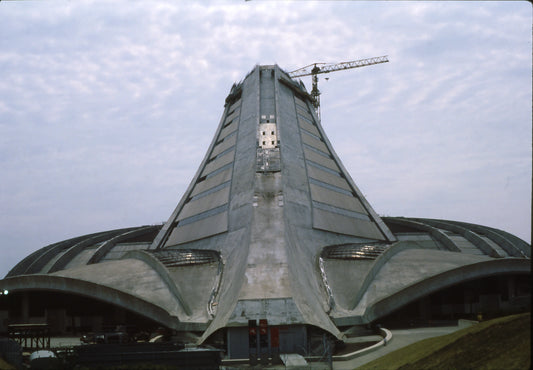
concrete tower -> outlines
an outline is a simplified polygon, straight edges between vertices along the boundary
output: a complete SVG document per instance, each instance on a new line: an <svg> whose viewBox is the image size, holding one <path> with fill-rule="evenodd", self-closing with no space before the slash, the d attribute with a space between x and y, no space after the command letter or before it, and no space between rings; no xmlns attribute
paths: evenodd
<svg viewBox="0 0 533 370"><path fill-rule="evenodd" d="M249 320L266 319L271 325L311 324L337 335L339 331L327 316L331 308L317 265L318 256L325 246L344 244L390 243L395 238L358 189L333 150L315 114L306 91L277 66L257 66L240 84L234 85L226 101L225 111L212 143L199 169L179 204L152 244L152 250L167 252L186 249L212 250L219 253L224 265L224 270L216 296L209 304L215 318L204 335L208 336L215 330L224 326L247 325Z"/></svg>
<svg viewBox="0 0 533 370"><path fill-rule="evenodd" d="M230 358L248 357L250 347L280 353L324 353L324 348L316 347L317 338L343 338L344 330L382 320L393 320L470 317L477 312L514 312L529 309L531 246L515 236L498 229L456 221L395 217L379 217L363 196L335 153L314 111L309 93L277 66L256 66L240 83L234 84L226 100L221 120L207 153L184 195L165 224L114 230L77 237L41 248L18 263L0 283L0 291L10 291L8 298L0 297L0 333L4 322L51 322L58 333L82 327L98 330L105 324L121 323L163 325L201 343L209 342L224 349ZM53 295L55 300L42 299L43 294ZM253 330L259 324L261 335Z"/></svg>

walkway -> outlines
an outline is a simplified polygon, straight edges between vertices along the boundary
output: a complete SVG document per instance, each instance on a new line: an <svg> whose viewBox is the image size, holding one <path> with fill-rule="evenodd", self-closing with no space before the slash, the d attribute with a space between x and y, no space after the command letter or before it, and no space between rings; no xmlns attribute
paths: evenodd
<svg viewBox="0 0 533 370"><path fill-rule="evenodd" d="M395 330L391 330L392 334L392 340L387 345L360 357L347 361L338 361L333 363L333 367L335 370L348 369L354 369L389 353L424 339L445 335L464 328L466 326L462 325L461 326L424 328L409 329Z"/></svg>

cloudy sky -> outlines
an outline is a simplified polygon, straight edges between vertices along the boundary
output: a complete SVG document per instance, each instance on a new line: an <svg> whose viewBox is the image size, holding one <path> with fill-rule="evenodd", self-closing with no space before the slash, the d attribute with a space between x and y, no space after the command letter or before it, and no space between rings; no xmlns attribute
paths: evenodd
<svg viewBox="0 0 533 370"><path fill-rule="evenodd" d="M204 156L223 111L223 103L233 83L241 80L257 64L276 64L288 71L316 62L337 62L388 55L389 63L333 73L320 80L323 125L342 162L374 208L381 215L438 218L465 221L504 229L530 242L531 229L532 87L532 8L529 2L402 2L161 1L1 1L0 5L0 278L32 251L54 242L97 231L164 222L169 217Z"/></svg>

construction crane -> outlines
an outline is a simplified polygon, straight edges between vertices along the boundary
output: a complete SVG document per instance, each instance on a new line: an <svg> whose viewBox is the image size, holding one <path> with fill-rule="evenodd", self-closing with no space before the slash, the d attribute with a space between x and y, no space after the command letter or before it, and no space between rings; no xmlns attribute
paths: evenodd
<svg viewBox="0 0 533 370"><path fill-rule="evenodd" d="M376 57L346 62L336 63L314 63L288 73L291 78L301 77L311 75L312 77L312 87L311 96L313 100L313 106L314 106L318 117L320 118L320 92L318 88L318 74L327 73L342 70L355 68L389 62L387 56Z"/></svg>

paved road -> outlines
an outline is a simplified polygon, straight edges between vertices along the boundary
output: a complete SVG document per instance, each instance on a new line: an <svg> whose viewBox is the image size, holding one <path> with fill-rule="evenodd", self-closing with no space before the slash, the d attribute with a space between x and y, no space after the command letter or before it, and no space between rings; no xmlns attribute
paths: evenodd
<svg viewBox="0 0 533 370"><path fill-rule="evenodd" d="M355 369L371 361L403 347L424 339L445 335L454 332L463 328L471 324L463 322L460 326L446 327L424 328L397 330L391 330L392 334L392 339L387 345L376 350L370 353L348 361L335 361L333 364L333 369L338 370ZM57 347L81 344L78 337L74 338L51 338L51 347ZM324 363L309 363L307 369L329 369L328 365ZM284 369L286 366L271 366L265 368L272 369ZM239 366L226 368L240 368Z"/></svg>
<svg viewBox="0 0 533 370"><path fill-rule="evenodd" d="M375 351L357 358L347 361L338 361L333 363L333 367L335 370L348 369L356 369L356 368L396 350L411 344L424 339L445 335L464 328L466 326L454 326L452 327L422 328L401 330L391 330L392 334L392 340L385 346Z"/></svg>

